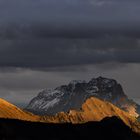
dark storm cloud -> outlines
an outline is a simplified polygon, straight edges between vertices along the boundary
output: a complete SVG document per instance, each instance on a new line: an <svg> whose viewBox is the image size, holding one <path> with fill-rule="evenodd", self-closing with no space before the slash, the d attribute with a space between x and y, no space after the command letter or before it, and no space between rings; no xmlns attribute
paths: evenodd
<svg viewBox="0 0 140 140"><path fill-rule="evenodd" d="M140 20L140 1L136 0L73 0L52 0L27 0L24 1L20 0L0 0L0 16L2 17L0 20L0 67L25 67L38 69L62 66L77 65L111 62L132 63L139 63L140 59L139 52L140 54L140 26L139 28Z"/></svg>
<svg viewBox="0 0 140 140"><path fill-rule="evenodd" d="M99 37L108 34L114 35L113 34L129 36L140 37L140 30L139 26L140 22L140 15L139 17L140 9L140 1L136 0L93 0L59 0L59 2L56 0L38 0L40 1L27 0L21 1L23 0L0 0L0 17L2 17L0 20L0 37L4 39L29 39L36 38L59 37L65 37L69 38L78 37Z"/></svg>
<svg viewBox="0 0 140 140"><path fill-rule="evenodd" d="M39 68L52 67L65 66L74 65L91 64L109 62L120 62L124 63L131 62L135 62L139 63L140 59L140 46L139 41L138 39L134 39L122 37L116 38L109 37L102 39L66 39L62 38L57 39L51 38L53 39L31 40L1 40L0 53L0 66L3 67L18 67Z"/></svg>

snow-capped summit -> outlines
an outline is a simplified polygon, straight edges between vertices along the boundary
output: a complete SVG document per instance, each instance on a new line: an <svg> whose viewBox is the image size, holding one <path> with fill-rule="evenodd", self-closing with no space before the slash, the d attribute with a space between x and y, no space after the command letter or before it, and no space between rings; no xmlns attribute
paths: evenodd
<svg viewBox="0 0 140 140"><path fill-rule="evenodd" d="M29 104L26 109L36 114L43 115L53 115L59 112L68 112L68 111L73 109L80 110L80 109L82 105L88 98L92 97L96 97L103 100L108 101L112 103L122 109L128 112L132 115L134 116L138 116L137 111L135 111L139 109L139 105L138 105L133 101L128 99L123 90L121 85L115 80L102 77L97 77L99 78L92 78L89 82L78 80L71 81L68 85L63 85L54 89L50 90L46 89L39 93L38 96L31 100Z"/></svg>

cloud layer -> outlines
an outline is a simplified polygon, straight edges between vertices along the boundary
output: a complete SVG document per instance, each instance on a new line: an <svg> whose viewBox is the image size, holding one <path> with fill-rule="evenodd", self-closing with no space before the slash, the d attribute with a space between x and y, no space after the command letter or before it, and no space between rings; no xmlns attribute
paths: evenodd
<svg viewBox="0 0 140 140"><path fill-rule="evenodd" d="M0 16L4 17L0 19L0 67L10 67L37 68L41 69L53 67L75 65L90 64L110 62L131 63L139 63L140 59L140 40L139 42L140 34L140 30L139 26L140 22L140 1L136 0L133 1L129 0L73 0L60 0L59 2L55 0L42 0L38 1L28 0L23 1L21 0L0 0Z"/></svg>
<svg viewBox="0 0 140 140"><path fill-rule="evenodd" d="M108 38L96 39L66 39L62 38L57 39L51 38L53 39L33 40L1 40L0 53L0 67L21 67L26 68L24 67L31 68L45 68L63 66L76 65L89 64L93 64L110 62L133 63L139 63L140 61L140 43L138 39L127 38L123 37L106 37Z"/></svg>

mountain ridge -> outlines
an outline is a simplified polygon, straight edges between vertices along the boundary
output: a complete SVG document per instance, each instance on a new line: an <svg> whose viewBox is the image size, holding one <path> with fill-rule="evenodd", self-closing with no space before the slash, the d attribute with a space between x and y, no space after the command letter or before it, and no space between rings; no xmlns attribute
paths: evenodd
<svg viewBox="0 0 140 140"><path fill-rule="evenodd" d="M47 115L43 116L39 116L32 114L29 112L22 110L6 101L2 99L0 99L0 118L16 119L21 120L33 122L38 122L54 124L65 123L79 124L89 122L93 122L100 121L107 117L111 117L115 116L119 118L120 119L135 132L140 133L140 125L137 121L135 117L131 116L126 112L122 110L110 103L94 97L90 97L92 98L87 99L85 103L82 105L81 110L70 110L70 111L66 113L64 112L60 112L53 116L49 116Z"/></svg>
<svg viewBox="0 0 140 140"><path fill-rule="evenodd" d="M53 116L43 116L41 117L41 121L44 120L47 122L56 123L72 123L76 124L80 123L84 123L92 121L100 121L105 118L107 117L111 117L116 116L121 119L124 123L130 127L132 127L131 125L136 122L136 118L129 115L130 114L122 110L110 103L105 101L103 101L97 98L93 97L92 97L88 99L87 99L83 105L82 104L81 110L77 111L78 110L70 110L70 111L66 113L64 112L60 112Z"/></svg>

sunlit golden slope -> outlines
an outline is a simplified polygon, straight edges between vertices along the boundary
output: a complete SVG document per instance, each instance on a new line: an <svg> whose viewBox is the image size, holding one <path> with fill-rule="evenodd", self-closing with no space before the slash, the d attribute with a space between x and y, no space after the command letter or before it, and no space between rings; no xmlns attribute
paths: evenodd
<svg viewBox="0 0 140 140"><path fill-rule="evenodd" d="M5 118L18 119L22 120L35 121L39 120L39 117L35 115L33 115L30 113L25 112L20 109L12 104L11 104L8 102L2 99L0 99L0 118Z"/></svg>
<svg viewBox="0 0 140 140"><path fill-rule="evenodd" d="M36 122L53 123L73 123L75 124L80 123L84 123L90 121L99 121L107 117L117 116L124 121L125 124L132 128L135 132L139 132L140 134L140 130L139 126L140 126L137 122L136 124L136 119L128 114L128 113L123 111L117 107L112 104L93 97L87 99L85 103L83 104L81 109L80 111L72 110L71 110L67 113L61 112L57 114L54 116L40 116L34 115L28 112L26 112L13 105L2 99L0 99L0 118L18 119L21 120Z"/></svg>
<svg viewBox="0 0 140 140"><path fill-rule="evenodd" d="M137 120L135 118L131 116L126 112L123 111L117 107L112 104L108 102L103 101L94 97L90 97L92 98L87 99L85 103L82 106L82 107L81 111L71 110L67 113L61 112L57 114L54 116L46 116L42 117L42 119L48 121L57 123L62 122L66 122L79 123L91 121L99 121L106 117L118 116L120 118L128 125L129 125L129 120L133 121Z"/></svg>
<svg viewBox="0 0 140 140"><path fill-rule="evenodd" d="M41 119L42 121L56 123L65 123L67 122L76 124L79 123L83 123L91 121L99 121L105 118L106 117L119 116L117 117L124 121L124 123L130 127L136 132L140 133L140 124L135 120L137 119L129 115L130 114L120 109L112 104L93 97L92 97L88 99L87 99L85 103L82 106L81 111L71 110L67 113L61 112L57 114L54 116L43 116Z"/></svg>

